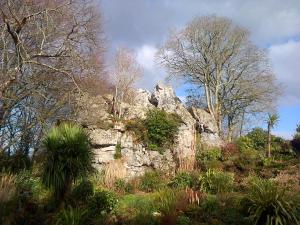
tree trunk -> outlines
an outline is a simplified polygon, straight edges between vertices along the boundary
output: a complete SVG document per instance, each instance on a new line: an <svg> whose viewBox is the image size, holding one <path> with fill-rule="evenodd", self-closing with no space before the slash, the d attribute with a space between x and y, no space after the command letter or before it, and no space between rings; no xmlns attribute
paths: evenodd
<svg viewBox="0 0 300 225"><path fill-rule="evenodd" d="M268 151L267 155L270 159L271 155L271 127L269 122L268 125Z"/></svg>

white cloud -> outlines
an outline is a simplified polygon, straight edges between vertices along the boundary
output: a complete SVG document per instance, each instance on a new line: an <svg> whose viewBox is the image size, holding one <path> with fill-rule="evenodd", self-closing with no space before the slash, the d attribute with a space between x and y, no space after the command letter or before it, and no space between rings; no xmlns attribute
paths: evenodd
<svg viewBox="0 0 300 225"><path fill-rule="evenodd" d="M143 45L142 47L137 49L137 59L138 63L142 65L144 68L149 69L153 69L153 68L155 65L155 55L157 51L157 50L154 46L148 45Z"/></svg>
<svg viewBox="0 0 300 225"><path fill-rule="evenodd" d="M163 69L156 65L155 60L155 55L157 51L157 48L151 45L143 45L143 46L136 48L137 55L137 59L138 63L142 66L144 70L144 74L140 81L137 84L138 87L145 88L145 89L152 90L157 83L165 83L166 73Z"/></svg>
<svg viewBox="0 0 300 225"><path fill-rule="evenodd" d="M282 104L296 104L300 103L300 41L293 41L293 40L282 44L270 46L269 51L270 56L273 66L274 70L279 81L283 84L284 88L284 94L281 101Z"/></svg>

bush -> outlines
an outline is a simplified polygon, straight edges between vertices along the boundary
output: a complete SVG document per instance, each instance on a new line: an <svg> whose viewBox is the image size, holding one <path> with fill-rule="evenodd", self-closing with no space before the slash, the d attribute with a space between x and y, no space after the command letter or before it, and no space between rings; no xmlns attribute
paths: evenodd
<svg viewBox="0 0 300 225"><path fill-rule="evenodd" d="M300 154L300 133L297 133L293 138L291 142L291 145L294 151L298 154Z"/></svg>
<svg viewBox="0 0 300 225"><path fill-rule="evenodd" d="M148 112L145 120L136 120L135 122L131 121L126 125L126 129L134 132L140 141L144 142L145 145L151 150L162 152L166 149L171 147L174 143L174 140L178 132L179 127L182 122L178 115L174 114L166 113L165 111L158 109L153 109Z"/></svg>
<svg viewBox="0 0 300 225"><path fill-rule="evenodd" d="M170 183L172 187L181 189L185 189L187 187L191 187L193 182L192 180L192 176L189 173L185 172L181 172L177 173L175 177L172 179L171 183Z"/></svg>
<svg viewBox="0 0 300 225"><path fill-rule="evenodd" d="M46 160L44 164L44 168L42 178L42 180L46 187L53 189L58 204L64 201L66 194L71 190L71 186L74 181L79 178L83 178L92 171L92 166L93 154L89 144L89 138L85 131L80 127L74 124L63 123L58 126L51 129L44 139L43 143L46 150Z"/></svg>
<svg viewBox="0 0 300 225"><path fill-rule="evenodd" d="M16 184L17 190L19 197L20 198L25 201L25 199L32 198L36 200L40 200L41 199L47 197L48 193L44 186L42 184L40 177L35 176L30 170L24 170L20 172L19 172L16 177Z"/></svg>
<svg viewBox="0 0 300 225"><path fill-rule="evenodd" d="M94 195L90 198L88 203L89 215L91 215L93 217L108 213L113 210L117 202L117 198L114 192L103 190L101 191L95 191Z"/></svg>
<svg viewBox="0 0 300 225"><path fill-rule="evenodd" d="M92 182L88 180L85 179L81 181L79 185L74 188L72 192L72 197L76 200L77 200L81 201L86 202L88 198L92 196L94 192L94 187Z"/></svg>
<svg viewBox="0 0 300 225"><path fill-rule="evenodd" d="M250 150L254 150L255 148L254 149L254 144L252 139L246 136L242 136L244 137L240 137L237 141L237 145L241 152L249 151Z"/></svg>
<svg viewBox="0 0 300 225"><path fill-rule="evenodd" d="M252 141L252 145L253 149L261 151L263 151L265 150L267 145L268 135L267 131L266 131L261 128L255 128L245 136L248 138Z"/></svg>
<svg viewBox="0 0 300 225"><path fill-rule="evenodd" d="M115 182L114 186L117 192L122 193L133 193L134 188L133 185L127 182L123 179L119 179Z"/></svg>
<svg viewBox="0 0 300 225"><path fill-rule="evenodd" d="M189 225L191 222L190 218L186 216L179 216L177 219L177 224L180 225Z"/></svg>
<svg viewBox="0 0 300 225"><path fill-rule="evenodd" d="M216 195L214 195L208 194L205 199L201 204L201 207L205 213L209 217L218 215L218 213L220 209L220 203Z"/></svg>
<svg viewBox="0 0 300 225"><path fill-rule="evenodd" d="M213 170L209 169L206 173L200 176L200 190L206 192L214 194L219 193L228 192L232 191L233 188L234 176L233 174L216 170Z"/></svg>
<svg viewBox="0 0 300 225"><path fill-rule="evenodd" d="M87 218L87 210L85 210L81 208L72 208L70 205L69 207L63 210L57 215L56 220L56 225L85 225L85 222Z"/></svg>
<svg viewBox="0 0 300 225"><path fill-rule="evenodd" d="M255 225L276 225L274 224L287 225L298 224L297 210L299 210L300 204L296 201L292 201L290 197L288 196L286 191L269 180L257 179L253 179L250 183L249 193L245 200L251 219L252 218Z"/></svg>
<svg viewBox="0 0 300 225"><path fill-rule="evenodd" d="M222 167L222 166L220 161L222 157L222 151L221 149L217 147L212 147L214 148L204 149L198 149L196 156L197 163L202 166L203 166L207 169L218 169Z"/></svg>
<svg viewBox="0 0 300 225"><path fill-rule="evenodd" d="M162 178L160 173L156 171L147 171L140 179L140 189L147 192L151 192L158 189L160 187L161 187L162 182Z"/></svg>

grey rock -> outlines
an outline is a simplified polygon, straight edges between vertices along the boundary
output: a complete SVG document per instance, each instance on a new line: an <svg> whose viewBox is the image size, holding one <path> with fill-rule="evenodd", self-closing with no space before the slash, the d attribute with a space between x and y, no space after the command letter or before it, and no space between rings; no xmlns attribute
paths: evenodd
<svg viewBox="0 0 300 225"><path fill-rule="evenodd" d="M164 85L157 85L152 94L146 90L139 89L134 92L132 102L122 103L122 107L124 115L123 120L131 120L137 118L144 119L148 111L156 107L170 113L176 113L182 119L182 123L175 141L175 145L172 149L168 149L162 154L156 151L151 151L145 148L144 144L138 142L133 134L126 130L123 122L118 122L106 129L100 127L96 125L97 121L111 122L110 107L112 103L112 95L92 97L83 96L82 98L85 103L81 105L82 112L79 113L79 121L84 124L87 124L86 128L90 135L92 145L95 155L95 167L100 170L104 168L108 164L115 161L114 156L117 144L121 144L122 161L126 169L126 177L127 179L144 174L146 170L152 169L165 171L173 175L180 165L180 163L185 161L192 165L195 158L196 133L200 131L197 128L197 124L203 123L209 132L201 132L201 141L208 146L219 146L222 142L216 133L217 128L211 115L206 111L201 109L193 108L189 111L175 94L172 88ZM83 107L87 104L87 108Z"/></svg>

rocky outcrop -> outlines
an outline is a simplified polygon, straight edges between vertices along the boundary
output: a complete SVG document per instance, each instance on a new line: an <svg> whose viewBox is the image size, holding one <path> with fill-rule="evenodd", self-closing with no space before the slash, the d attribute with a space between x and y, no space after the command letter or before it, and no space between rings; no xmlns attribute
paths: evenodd
<svg viewBox="0 0 300 225"><path fill-rule="evenodd" d="M142 175L148 168L159 170L169 171L172 174L175 170L175 162L172 154L170 150L165 151L163 155L156 151L150 151L146 150L144 146L140 143L135 143L134 138L131 134L122 132L120 130L112 129L107 130L97 129L89 130L93 148L95 153L95 163L98 169L104 169L106 164L114 160L114 155L116 151L116 145L119 144L121 148L121 152L124 163L124 167L126 168L127 179L138 175Z"/></svg>
<svg viewBox="0 0 300 225"><path fill-rule="evenodd" d="M202 109L193 108L189 111L175 94L172 88L161 85L157 85L153 93L140 89L136 90L133 96L131 103L122 104L124 120L131 120L135 118L145 119L147 111L156 107L170 113L175 113L179 115L183 122L179 130L173 149L168 149L162 154L156 151L151 151L145 148L144 143L137 143L133 135L124 129L124 124L110 121L112 116L109 111L111 102L110 97L103 97L85 98L85 103L89 104L87 108L82 107L80 122L85 124L90 134L92 144L95 154L95 164L99 169L103 169L109 163L115 160L114 157L117 145L121 148L122 160L122 165L126 170L126 177L128 178L143 174L148 169L164 170L170 173L174 173L176 169L191 169L194 165L196 146L196 133L200 131L201 140L205 145L210 146L221 145L221 141L216 132L216 126L210 114ZM93 125L92 121L96 121L101 124L110 124L110 126L97 126ZM205 128L202 131L199 126Z"/></svg>
<svg viewBox="0 0 300 225"><path fill-rule="evenodd" d="M201 143L206 146L209 147L215 146L219 146L222 144L222 140L220 138L217 133L217 125L214 120L212 116L208 112L203 109L195 108L196 107L191 107L190 112L193 117L196 121L196 125L197 133L198 131L201 135Z"/></svg>

